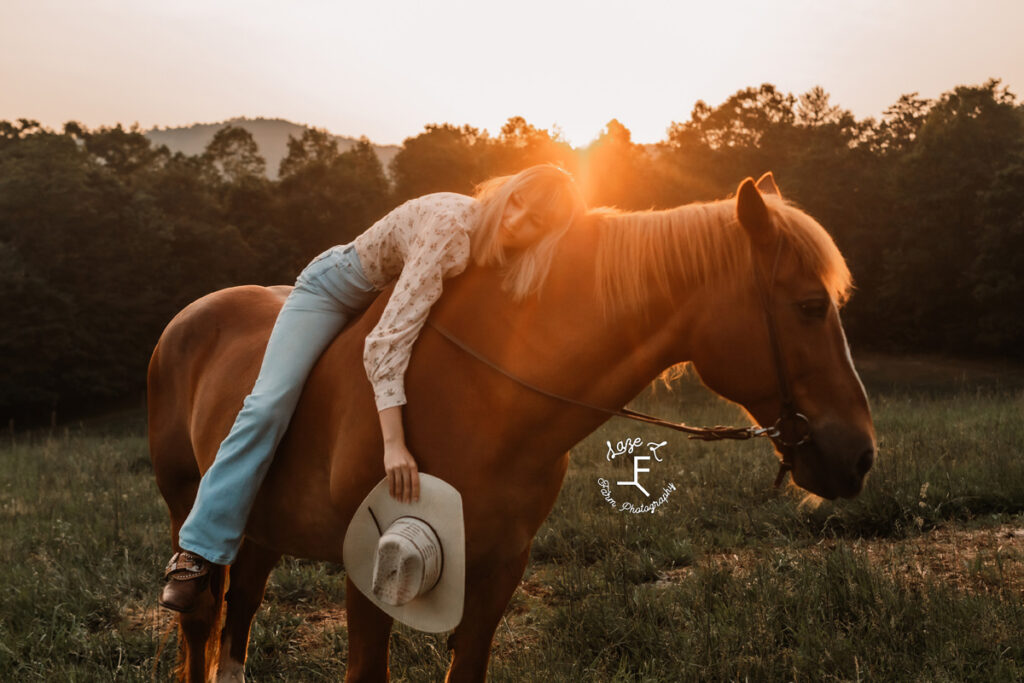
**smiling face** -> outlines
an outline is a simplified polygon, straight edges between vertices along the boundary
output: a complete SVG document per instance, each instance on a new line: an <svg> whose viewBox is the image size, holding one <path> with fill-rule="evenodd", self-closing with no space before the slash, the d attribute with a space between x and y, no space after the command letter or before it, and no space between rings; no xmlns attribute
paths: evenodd
<svg viewBox="0 0 1024 683"><path fill-rule="evenodd" d="M547 276L561 239L584 213L586 208L572 178L565 170L550 164L539 164L522 170L514 175L493 178L478 187L476 196L480 209L477 229L472 232L472 256L479 265L493 265L505 268L504 288L519 300L537 292Z"/></svg>
<svg viewBox="0 0 1024 683"><path fill-rule="evenodd" d="M537 243L544 234L545 230L541 220L536 211L529 206L519 193L513 193L507 202L502 217L499 232L499 238L503 247L507 250L517 250L529 247Z"/></svg>

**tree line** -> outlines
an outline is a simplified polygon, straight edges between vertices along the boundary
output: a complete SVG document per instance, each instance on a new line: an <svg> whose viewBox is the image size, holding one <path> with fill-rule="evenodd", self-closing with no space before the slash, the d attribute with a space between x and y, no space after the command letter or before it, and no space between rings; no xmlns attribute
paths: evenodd
<svg viewBox="0 0 1024 683"><path fill-rule="evenodd" d="M121 396L142 390L148 357L164 325L187 303L213 290L241 283L290 284L306 262L328 246L349 241L389 210L409 198L436 191L470 192L480 180L542 162L557 162L577 175L590 206L612 205L628 209L664 208L731 195L742 178L773 170L785 195L823 222L844 252L856 279L856 293L843 315L853 345L902 352L927 351L1022 358L1024 351L1024 108L996 79L980 85L958 87L934 100L905 94L878 119L857 119L818 87L796 97L767 84L738 91L716 107L698 101L688 121L671 123L664 140L652 146L633 143L629 130L614 118L588 147L574 150L560 135L513 116L496 135L467 125L433 124L406 140L386 173L368 140L342 153L326 131L310 128L290 140L276 180L267 180L265 163L251 135L242 127L221 128L201 155L188 156L153 146L137 127L112 126L90 130L72 121L56 132L29 120L0 121L0 407L8 409Z"/></svg>

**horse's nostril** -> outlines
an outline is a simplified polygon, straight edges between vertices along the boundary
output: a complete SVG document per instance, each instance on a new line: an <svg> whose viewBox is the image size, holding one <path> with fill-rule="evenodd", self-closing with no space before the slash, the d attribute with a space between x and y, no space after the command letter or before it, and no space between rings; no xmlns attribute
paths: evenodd
<svg viewBox="0 0 1024 683"><path fill-rule="evenodd" d="M859 475L863 477L872 467L874 459L874 448L869 448L861 454L856 463L856 470Z"/></svg>

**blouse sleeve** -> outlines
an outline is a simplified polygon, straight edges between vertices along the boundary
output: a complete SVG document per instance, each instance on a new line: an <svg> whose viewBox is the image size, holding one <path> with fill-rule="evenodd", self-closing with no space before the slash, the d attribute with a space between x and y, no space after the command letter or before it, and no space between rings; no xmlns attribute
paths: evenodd
<svg viewBox="0 0 1024 683"><path fill-rule="evenodd" d="M468 259L470 244L468 234L462 229L438 230L438 222L456 220L450 215L423 217L428 221L412 240L406 260L391 296L378 323L366 338L364 350L364 365L369 379L373 387L378 411L406 403L404 388L404 377L414 343L425 321L431 307L441 295L443 278L461 273Z"/></svg>

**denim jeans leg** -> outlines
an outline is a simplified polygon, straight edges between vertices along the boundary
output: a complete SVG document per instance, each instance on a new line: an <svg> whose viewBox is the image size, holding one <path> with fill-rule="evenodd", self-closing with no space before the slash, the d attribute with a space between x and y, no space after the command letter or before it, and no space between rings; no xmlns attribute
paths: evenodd
<svg viewBox="0 0 1024 683"><path fill-rule="evenodd" d="M346 274L335 267L336 258L330 256L325 263L312 262L303 272L279 313L266 348L259 375L229 433L220 446L213 465L202 478L194 506L179 533L179 546L218 564L230 564L237 554L251 507L278 445L285 432L298 401L307 376L323 351L356 312L353 302L364 308L372 299L376 292L361 290L343 303L325 285L321 275ZM346 289L346 285L335 282L333 288Z"/></svg>

